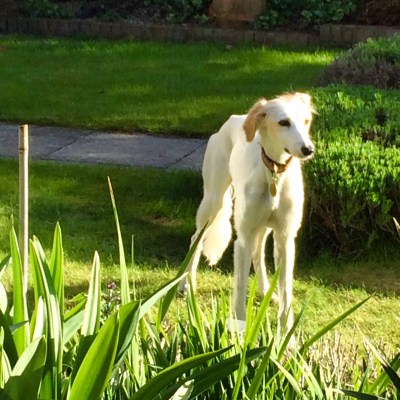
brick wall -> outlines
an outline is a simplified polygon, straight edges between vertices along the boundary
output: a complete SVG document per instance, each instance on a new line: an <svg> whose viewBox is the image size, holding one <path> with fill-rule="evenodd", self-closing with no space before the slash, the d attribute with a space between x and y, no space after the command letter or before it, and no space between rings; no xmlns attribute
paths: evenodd
<svg viewBox="0 0 400 400"><path fill-rule="evenodd" d="M4 17L0 17L0 33L14 33L40 35L46 37L54 36L117 39L156 40L182 42L198 41L221 42L229 44L244 42L250 42L269 45L292 44L303 46L308 45L329 44L337 46L348 46L371 37L373 38L392 35L396 32L400 32L400 28L377 26L343 25L326 25L322 26L319 33L307 33L292 31L268 31L224 29L194 26L136 25L127 21L122 21L110 23L91 20L36 19Z"/></svg>

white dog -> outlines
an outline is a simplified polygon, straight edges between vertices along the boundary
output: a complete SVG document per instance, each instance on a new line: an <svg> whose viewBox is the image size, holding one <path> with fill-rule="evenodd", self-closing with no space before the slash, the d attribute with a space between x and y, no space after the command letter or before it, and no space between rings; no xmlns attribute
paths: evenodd
<svg viewBox="0 0 400 400"><path fill-rule="evenodd" d="M233 304L237 319L245 321L247 283L251 262L258 276L259 290L264 296L269 288L265 262L265 244L268 234L273 230L275 267L282 267L278 285L279 309L279 327L289 330L293 324L292 299L292 287L295 252L295 238L302 221L304 194L300 161L313 157L314 146L309 137L309 129L314 111L309 94L295 93L280 96L272 100L261 99L251 109L247 115L232 115L218 132L210 137L205 154L203 166L204 195L196 215L196 232L192 238L192 244L204 227L208 225L188 267L194 291L196 286L196 269L202 252L212 266L216 264L230 242L232 231L230 220L234 201L234 223L237 235L234 245L234 289ZM180 288L181 293L187 290L188 280L182 280Z"/></svg>

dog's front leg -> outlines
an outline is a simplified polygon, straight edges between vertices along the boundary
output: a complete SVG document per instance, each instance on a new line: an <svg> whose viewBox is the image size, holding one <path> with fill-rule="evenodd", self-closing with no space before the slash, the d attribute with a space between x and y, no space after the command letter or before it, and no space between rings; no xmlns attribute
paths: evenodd
<svg viewBox="0 0 400 400"><path fill-rule="evenodd" d="M294 263L295 247L294 238L286 235L274 232L274 256L276 269L280 267L281 269L278 284L279 308L278 322L280 331L285 332L289 331L293 325L293 312L292 307L293 285L293 275ZM294 344L294 338L290 341Z"/></svg>
<svg viewBox="0 0 400 400"><path fill-rule="evenodd" d="M246 320L246 305L247 285L251 262L252 249L253 247L252 242L247 239L245 240L239 236L235 241L234 248L234 289L233 302L236 318L240 320Z"/></svg>
<svg viewBox="0 0 400 400"><path fill-rule="evenodd" d="M265 263L265 247L267 238L271 231L269 228L265 232L261 232L257 235L254 246L252 258L253 262L253 265L257 275L259 289L259 293L263 296L266 295L270 287L268 280L266 264Z"/></svg>

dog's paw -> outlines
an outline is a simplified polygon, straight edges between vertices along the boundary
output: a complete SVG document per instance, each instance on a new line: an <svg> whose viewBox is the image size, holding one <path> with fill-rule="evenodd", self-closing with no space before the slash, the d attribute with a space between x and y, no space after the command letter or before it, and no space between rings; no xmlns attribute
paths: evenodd
<svg viewBox="0 0 400 400"><path fill-rule="evenodd" d="M276 292L273 292L271 299L271 303L276 304L280 303L279 302L279 298ZM259 291L260 295L264 297L268 293L269 289L269 287L265 288L261 288Z"/></svg>
<svg viewBox="0 0 400 400"><path fill-rule="evenodd" d="M274 292L272 295L271 300L272 303L277 304L279 303L279 299L278 295Z"/></svg>
<svg viewBox="0 0 400 400"><path fill-rule="evenodd" d="M246 322L247 321L233 318L227 318L226 323L227 325L227 329L229 332L242 334L245 332L246 326Z"/></svg>
<svg viewBox="0 0 400 400"><path fill-rule="evenodd" d="M177 294L180 297L185 297L187 294L189 290L189 285L188 283L184 283L180 285L178 289Z"/></svg>

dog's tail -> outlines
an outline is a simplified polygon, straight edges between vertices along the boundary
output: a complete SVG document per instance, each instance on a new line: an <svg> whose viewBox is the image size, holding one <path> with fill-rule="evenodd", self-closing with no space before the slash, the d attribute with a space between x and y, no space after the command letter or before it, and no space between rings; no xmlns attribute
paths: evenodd
<svg viewBox="0 0 400 400"><path fill-rule="evenodd" d="M210 265L215 265L219 260L228 246L232 235L232 228L230 220L232 213L232 189L230 186L226 191L223 198L222 206L206 231L202 252L207 259Z"/></svg>

